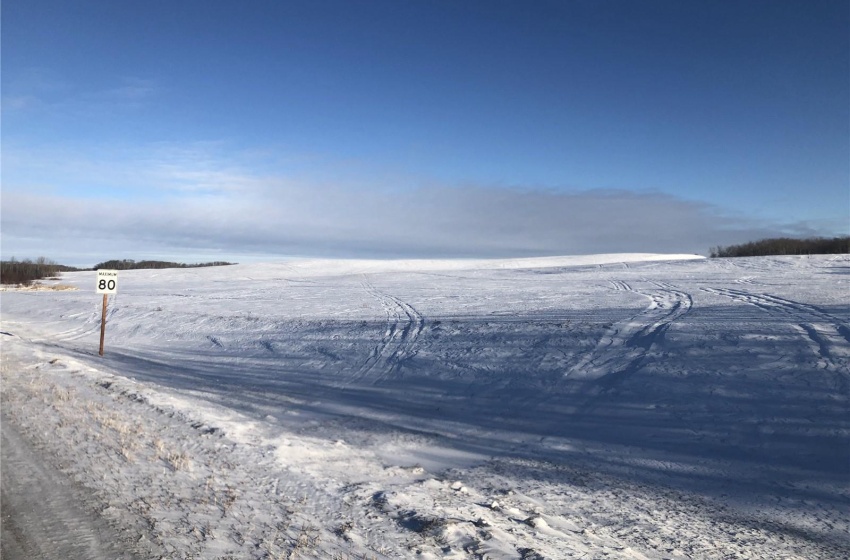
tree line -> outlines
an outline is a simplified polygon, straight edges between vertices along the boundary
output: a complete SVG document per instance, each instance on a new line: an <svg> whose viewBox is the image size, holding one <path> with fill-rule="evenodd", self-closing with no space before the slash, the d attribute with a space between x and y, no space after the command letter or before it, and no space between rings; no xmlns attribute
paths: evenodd
<svg viewBox="0 0 850 560"><path fill-rule="evenodd" d="M61 265L45 257L40 257L35 260L25 259L19 261L13 257L6 261L0 261L0 283L5 284L11 284L30 285L33 281L46 278L55 277L58 273L68 271L78 271L83 269Z"/></svg>
<svg viewBox="0 0 850 560"><path fill-rule="evenodd" d="M117 260L113 259L96 264L93 268L94 270L105 269L123 270L140 269L190 268L217 266L225 266L235 264L222 261L215 261L211 262L190 264L153 260L136 261L132 259L125 259Z"/></svg>
<svg viewBox="0 0 850 560"><path fill-rule="evenodd" d="M711 247L709 256L713 258L724 257L742 257L784 255L838 254L850 253L850 236L841 236L833 238L824 238L820 237L804 239L786 238L769 238L737 245Z"/></svg>
<svg viewBox="0 0 850 560"><path fill-rule="evenodd" d="M87 271L102 269L128 270L135 269L189 268L230 265L235 263L219 261L205 263L189 264L153 260L135 261L131 259L111 260L100 263L91 268L78 268L59 264L45 257L40 257L34 260L28 259L18 260L13 257L8 260L0 261L0 284L30 285L33 281L55 277L61 272Z"/></svg>

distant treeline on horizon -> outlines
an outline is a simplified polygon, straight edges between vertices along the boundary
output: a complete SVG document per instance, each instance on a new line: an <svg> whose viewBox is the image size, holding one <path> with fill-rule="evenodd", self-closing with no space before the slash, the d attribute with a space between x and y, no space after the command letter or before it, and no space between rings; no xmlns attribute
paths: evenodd
<svg viewBox="0 0 850 560"><path fill-rule="evenodd" d="M62 265L44 257L40 257L34 261L29 259L17 260L14 257L7 261L0 261L0 284L13 284L28 285L36 280L55 277L61 272L89 271L103 269L127 270L136 269L190 268L231 265L235 263L219 261L206 263L188 264L163 261L146 260L137 262L131 259L113 260L102 262L91 268L80 268Z"/></svg>
<svg viewBox="0 0 850 560"><path fill-rule="evenodd" d="M137 261L130 259L124 259L120 260L111 260L102 262L94 265L93 270L106 269L122 270L141 269L189 268L207 267L214 266L226 266L234 264L229 262L219 261L189 264L163 261L149 260Z"/></svg>
<svg viewBox="0 0 850 560"><path fill-rule="evenodd" d="M842 236L833 238L810 238L806 239L784 238L769 238L737 245L711 247L710 258L767 256L790 255L835 254L850 253L850 236Z"/></svg>
<svg viewBox="0 0 850 560"><path fill-rule="evenodd" d="M44 257L40 257L34 261L27 259L18 262L14 257L7 261L0 261L0 283L5 284L16 284L29 285L33 280L54 277L60 272L68 270L78 270L71 267L66 267L58 264Z"/></svg>

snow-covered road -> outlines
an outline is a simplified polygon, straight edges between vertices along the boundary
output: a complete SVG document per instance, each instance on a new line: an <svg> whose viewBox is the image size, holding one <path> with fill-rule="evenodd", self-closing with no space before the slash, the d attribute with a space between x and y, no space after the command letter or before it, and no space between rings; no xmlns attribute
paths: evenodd
<svg viewBox="0 0 850 560"><path fill-rule="evenodd" d="M2 463L0 488L2 497L2 531L0 535L0 556L6 560L26 560L52 558L70 560L99 560L132 559L133 542L121 542L112 530L98 515L87 508L86 492L80 490L60 472L42 459L15 430L10 422L4 420L0 426L2 437L0 448Z"/></svg>
<svg viewBox="0 0 850 560"><path fill-rule="evenodd" d="M201 269L120 272L119 294L110 300L105 357L97 357L100 311L93 273L65 274L61 281L80 290L2 293L3 411L22 433L54 452L65 473L98 492L110 523L142 538L140 549L171 558L359 557L398 558L845 558L850 548L850 256L833 256L706 260L642 254L499 261L307 261Z"/></svg>

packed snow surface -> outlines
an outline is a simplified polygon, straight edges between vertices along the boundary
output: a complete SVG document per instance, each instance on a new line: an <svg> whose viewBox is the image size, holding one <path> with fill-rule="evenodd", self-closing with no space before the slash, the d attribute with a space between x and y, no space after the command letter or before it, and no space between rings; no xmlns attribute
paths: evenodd
<svg viewBox="0 0 850 560"><path fill-rule="evenodd" d="M97 356L102 297L95 294L94 272L64 274L59 282L76 290L2 292L2 415L75 485L93 490L103 516L141 558L632 558L847 558L850 554L850 259L847 255L710 260L679 255L604 255L495 261L304 261L211 268L120 272L117 295L109 299L105 357Z"/></svg>

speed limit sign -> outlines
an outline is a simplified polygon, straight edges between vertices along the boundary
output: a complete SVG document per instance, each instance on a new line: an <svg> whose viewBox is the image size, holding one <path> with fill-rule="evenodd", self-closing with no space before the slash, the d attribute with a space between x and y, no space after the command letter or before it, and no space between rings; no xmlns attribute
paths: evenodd
<svg viewBox="0 0 850 560"><path fill-rule="evenodd" d="M113 294L117 293L117 286L118 270L102 270L97 270L96 285L96 293L101 294Z"/></svg>
<svg viewBox="0 0 850 560"><path fill-rule="evenodd" d="M99 356L103 356L104 352L104 344L107 310L107 304L108 294L117 294L117 286L118 270L102 270L96 271L96 293L103 294L103 301L101 327Z"/></svg>

